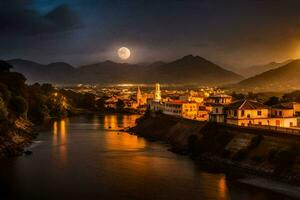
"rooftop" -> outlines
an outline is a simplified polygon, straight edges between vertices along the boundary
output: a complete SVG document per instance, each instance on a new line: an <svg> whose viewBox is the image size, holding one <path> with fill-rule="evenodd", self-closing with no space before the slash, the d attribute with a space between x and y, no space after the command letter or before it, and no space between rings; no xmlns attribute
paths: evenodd
<svg viewBox="0 0 300 200"><path fill-rule="evenodd" d="M248 110L259 109L268 109L269 107L261 103L254 100L239 100L237 101L236 101L228 105L227 108L232 109Z"/></svg>
<svg viewBox="0 0 300 200"><path fill-rule="evenodd" d="M229 95L225 94L216 94L209 96L209 98L233 98Z"/></svg>
<svg viewBox="0 0 300 200"><path fill-rule="evenodd" d="M197 103L192 101L177 100L169 100L171 101L167 101L164 103L175 104L184 104L193 103Z"/></svg>

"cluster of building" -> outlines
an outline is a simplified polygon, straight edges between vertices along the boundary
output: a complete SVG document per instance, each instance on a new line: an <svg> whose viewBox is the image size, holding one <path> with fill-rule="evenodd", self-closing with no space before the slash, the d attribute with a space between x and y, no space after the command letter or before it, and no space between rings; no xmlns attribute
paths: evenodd
<svg viewBox="0 0 300 200"><path fill-rule="evenodd" d="M136 96L137 107L146 105L151 111L160 112L169 115L200 121L211 121L220 123L224 123L241 126L273 126L282 127L297 128L298 124L298 117L300 113L300 104L294 102L282 103L270 107L254 100L241 100L233 101L232 96L222 93L214 93L209 95L205 95L200 92L191 91L186 94L180 95L176 99L168 97L162 98L161 90L159 84L156 84L154 94L151 96L143 95L138 87L137 98Z"/></svg>

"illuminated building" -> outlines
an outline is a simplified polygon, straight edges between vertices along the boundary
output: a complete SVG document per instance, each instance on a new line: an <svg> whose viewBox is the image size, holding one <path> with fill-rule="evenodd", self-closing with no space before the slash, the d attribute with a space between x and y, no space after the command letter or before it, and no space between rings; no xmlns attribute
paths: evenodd
<svg viewBox="0 0 300 200"><path fill-rule="evenodd" d="M161 84L157 83L155 85L155 92L154 101L156 102L160 102L162 98L161 99L161 94L160 85Z"/></svg>
<svg viewBox="0 0 300 200"><path fill-rule="evenodd" d="M228 104L232 102L232 97L228 95L224 94L217 94L209 96L206 100L206 102L210 103L223 104Z"/></svg>
<svg viewBox="0 0 300 200"><path fill-rule="evenodd" d="M226 108L227 112L227 116L226 123L231 124L242 126L266 126L289 127L293 127L297 125L297 119L294 115L294 109L292 105L288 103L286 104L279 104L274 106L270 108L267 106L256 101L250 100L240 100L242 101L237 101L231 104Z"/></svg>
<svg viewBox="0 0 300 200"><path fill-rule="evenodd" d="M176 100L171 100L173 101L164 102L163 110L162 110L164 114L179 116L185 118L192 119L196 119L197 117L198 112L197 103L195 102L191 102Z"/></svg>
<svg viewBox="0 0 300 200"><path fill-rule="evenodd" d="M216 95L212 95L207 98L205 104L207 109L210 110L209 116L209 120L214 122L223 123L226 121L226 117L225 106L232 102L232 97L228 95L224 94L214 94Z"/></svg>

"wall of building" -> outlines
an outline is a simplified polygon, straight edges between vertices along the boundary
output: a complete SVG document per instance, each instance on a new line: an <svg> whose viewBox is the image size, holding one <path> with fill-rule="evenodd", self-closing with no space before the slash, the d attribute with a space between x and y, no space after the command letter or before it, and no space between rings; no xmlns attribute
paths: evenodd
<svg viewBox="0 0 300 200"><path fill-rule="evenodd" d="M197 117L198 109L198 107L196 103L185 103L183 104L182 105L182 115L184 118L193 119Z"/></svg>
<svg viewBox="0 0 300 200"><path fill-rule="evenodd" d="M228 119L227 118L226 123L235 125L244 126L248 126L249 124L267 126L271 126L286 127L286 128L290 127L297 126L297 119L296 117L293 117L289 118L274 118L256 119Z"/></svg>
<svg viewBox="0 0 300 200"><path fill-rule="evenodd" d="M168 115L172 115L181 116L182 114L182 105L180 104L165 103L164 106L163 113Z"/></svg>
<svg viewBox="0 0 300 200"><path fill-rule="evenodd" d="M271 111L271 116L284 117L293 117L294 115L294 110L292 109L276 109L272 108Z"/></svg>
<svg viewBox="0 0 300 200"><path fill-rule="evenodd" d="M232 110L228 110L227 115L228 118L244 119L253 118L268 118L268 113L269 113L268 109L261 109L245 110L238 110L230 109ZM238 115L235 115L235 111L236 113ZM260 115L259 113L260 111Z"/></svg>

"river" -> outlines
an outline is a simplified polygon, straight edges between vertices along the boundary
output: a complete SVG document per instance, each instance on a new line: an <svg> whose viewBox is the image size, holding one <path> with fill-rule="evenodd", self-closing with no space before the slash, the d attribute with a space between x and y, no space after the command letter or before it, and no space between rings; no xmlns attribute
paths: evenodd
<svg viewBox="0 0 300 200"><path fill-rule="evenodd" d="M186 156L177 155L169 152L166 144L148 141L143 138L118 131L118 129L134 125L137 115L96 115L94 116L79 116L52 122L50 130L41 132L36 140L30 148L33 154L31 155L5 159L0 160L0 199L29 199L33 200L62 199L93 199L114 200L118 199L127 200L187 200L191 199L212 200L226 200L230 199L243 200L265 200L290 199L271 192L234 181L229 181L225 174L210 173L200 169Z"/></svg>

